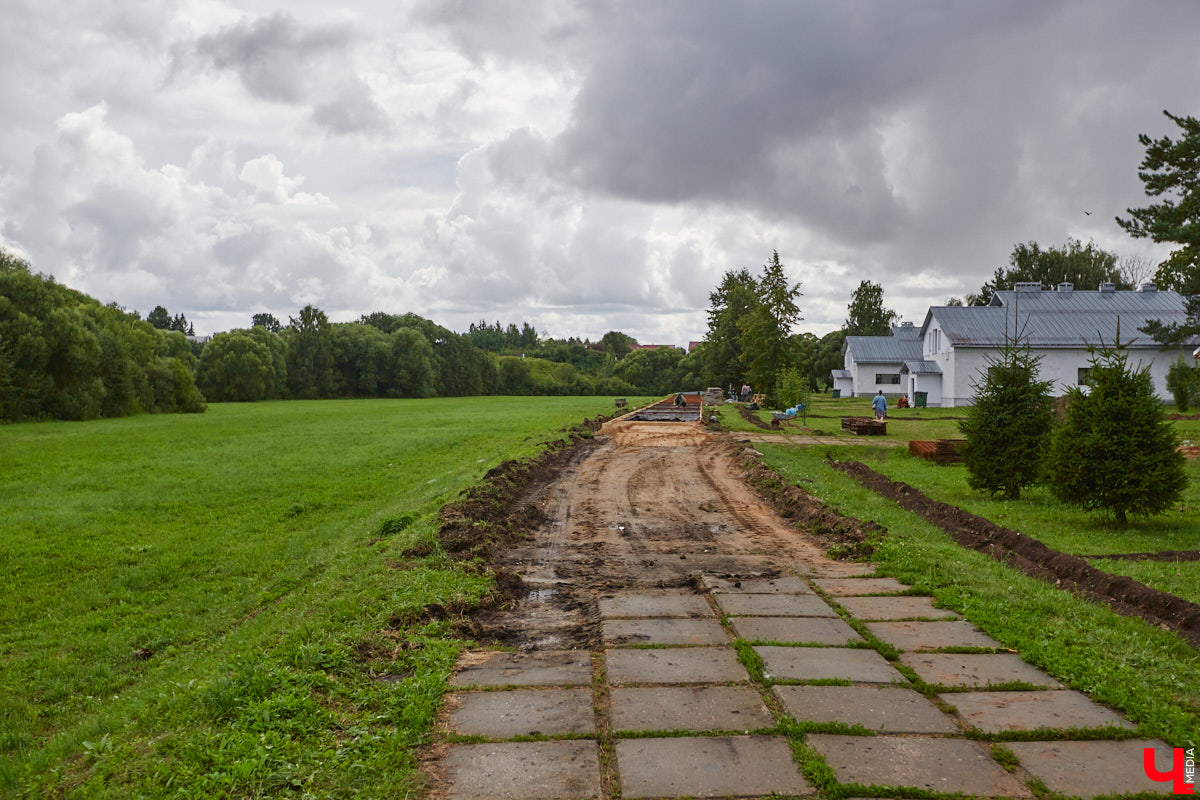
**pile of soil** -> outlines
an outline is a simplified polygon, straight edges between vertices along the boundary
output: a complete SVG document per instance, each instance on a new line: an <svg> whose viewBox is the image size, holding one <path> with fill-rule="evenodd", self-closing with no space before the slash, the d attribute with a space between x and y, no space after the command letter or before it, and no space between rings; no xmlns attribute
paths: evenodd
<svg viewBox="0 0 1200 800"><path fill-rule="evenodd" d="M864 521L841 513L829 507L813 495L786 481L763 463L757 451L744 449L740 456L741 478L767 502L779 516L817 539L830 556L842 560L866 560L872 555L881 539L887 532L886 528L873 521Z"/></svg>
<svg viewBox="0 0 1200 800"><path fill-rule="evenodd" d="M1130 616L1137 616L1177 633L1194 646L1200 646L1200 606L1172 594L1155 589L1130 578L1107 573L1090 566L1084 559L1057 551L1037 540L946 503L933 500L919 490L902 482L893 481L859 462L832 462L833 467L856 478L870 489L937 525L961 545L986 553L993 558L1032 576L1054 581L1058 585L1073 589L1087 598L1107 604L1115 611Z"/></svg>
<svg viewBox="0 0 1200 800"><path fill-rule="evenodd" d="M599 415L596 419L585 419L578 425L570 429L568 439L546 442L539 455L530 459L505 461L488 471L481 482L470 487L461 494L461 499L444 506L439 513L441 524L438 534L438 542L446 552L461 558L488 557L494 546L511 544L524 538L545 522L545 516L538 504L530 501L531 491L552 481L571 460L580 458L582 450L590 445L593 434L609 419Z"/></svg>
<svg viewBox="0 0 1200 800"><path fill-rule="evenodd" d="M760 428L769 430L771 426L760 418L756 411L752 411L745 405L737 405L736 407L740 415L748 422Z"/></svg>
<svg viewBox="0 0 1200 800"><path fill-rule="evenodd" d="M1103 559L1170 562L1200 561L1200 550L1188 550L1186 551L1164 551L1133 553L1109 554L1081 555L1080 558L1089 559Z"/></svg>

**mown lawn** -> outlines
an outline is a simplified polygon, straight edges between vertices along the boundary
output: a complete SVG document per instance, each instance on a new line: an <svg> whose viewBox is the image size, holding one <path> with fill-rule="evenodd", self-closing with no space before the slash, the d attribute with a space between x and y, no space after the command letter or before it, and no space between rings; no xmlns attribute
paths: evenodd
<svg viewBox="0 0 1200 800"><path fill-rule="evenodd" d="M894 401L889 400L887 434L879 437L869 437L873 441L906 442L910 440L933 440L949 438L961 438L958 428L958 421L965 413L965 408L920 408L896 409ZM782 434L802 434L801 426L817 434L863 442L863 438L841 430L841 418L850 416L874 418L870 398L844 398L834 399L828 394L813 394L808 405L808 418L802 418L798 415L794 420L771 432ZM723 426L734 431L764 431L743 419L735 406L727 404L717 408ZM771 410L761 409L756 414L769 425L772 418Z"/></svg>
<svg viewBox="0 0 1200 800"><path fill-rule="evenodd" d="M424 740L458 648L446 623L422 612L429 605L476 601L492 589L487 575L438 555L404 556L413 543L433 541L436 511L501 460L528 456L584 417L612 411L611 398L467 398L459 399L213 404L204 415L151 416L90 422L0 426L0 582L0 794L8 796L183 797L256 797L291 792L310 797L403 796L417 784L414 747ZM393 520L393 536L376 535L384 520Z"/></svg>
<svg viewBox="0 0 1200 800"><path fill-rule="evenodd" d="M873 557L881 574L892 575L959 612L997 640L1067 684L1124 713L1141 726L1141 735L1159 737L1178 747L1190 747L1200 740L1200 652L1176 636L1141 620L1126 617L1002 565L983 554L960 547L943 532L827 465L826 457L861 460L876 470L921 487L923 477L935 497L968 506L968 498L953 492L941 498L939 492L954 485L953 469L931 467L894 448L800 447L764 443L758 446L772 467L837 508L860 519L877 521L888 529ZM1154 526L1170 541L1197 544L1195 472L1185 519ZM1028 531L1056 547L1076 533L1076 517L1071 524L1048 525ZM1127 542L1112 543L1113 533L1087 520L1087 535L1078 538L1093 548L1105 543L1124 550ZM1062 535L1043 535L1051 526ZM997 521L1010 524L1013 513ZM945 470L935 480L930 470ZM1149 528L1135 535L1152 537Z"/></svg>

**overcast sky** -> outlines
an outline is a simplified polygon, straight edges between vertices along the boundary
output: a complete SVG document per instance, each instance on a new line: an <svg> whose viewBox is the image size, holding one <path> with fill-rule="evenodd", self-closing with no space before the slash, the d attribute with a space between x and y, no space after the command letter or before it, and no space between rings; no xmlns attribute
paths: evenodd
<svg viewBox="0 0 1200 800"><path fill-rule="evenodd" d="M864 278L883 284L886 305L919 324L927 307L976 289L1021 241L1061 246L1071 236L1115 251L1158 259L1165 251L1126 236L1113 217L1147 201L1136 171L1144 152L1137 134L1174 135L1178 129L1160 113L1200 114L1200 3L1179 1L823 2L460 0L453 2L225 2L221 0L6 0L0 7L0 244L71 287L145 314L157 304L187 316L203 334L248 325L251 314L266 310L285 320L311 302L341 322L375 310L419 313L457 331L480 319L530 323L548 335L597 338L616 328L646 343L683 343L703 336L709 294L727 269L759 269L777 249L792 279L802 283L803 329L822 334L842 324L851 292Z"/></svg>

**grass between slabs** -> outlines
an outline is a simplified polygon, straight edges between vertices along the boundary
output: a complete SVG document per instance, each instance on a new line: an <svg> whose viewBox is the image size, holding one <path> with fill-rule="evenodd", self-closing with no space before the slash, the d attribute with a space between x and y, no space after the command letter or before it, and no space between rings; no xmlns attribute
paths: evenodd
<svg viewBox="0 0 1200 800"><path fill-rule="evenodd" d="M583 417L612 412L611 398L510 398L212 404L206 414L148 416L78 423L46 423L0 426L0 570L6 599L0 608L0 795L117 797L404 796L419 785L415 748L425 741L461 643L453 634L452 617L492 591L491 578L472 565L449 561L436 546L436 511L501 460L529 456Z"/></svg>
<svg viewBox="0 0 1200 800"><path fill-rule="evenodd" d="M892 576L937 599L939 605L957 611L994 638L1068 686L1120 711L1140 726L1142 735L1161 738L1176 747L1189 747L1200 739L1200 652L1176 636L1139 619L1128 618L1004 566L985 555L956 545L940 530L825 464L825 448L760 444L769 465L841 511L882 523L888 530L874 556L881 574ZM894 478L905 479L888 468L901 466L918 471L944 469L883 448L849 450L839 447L830 449L833 458L858 458Z"/></svg>

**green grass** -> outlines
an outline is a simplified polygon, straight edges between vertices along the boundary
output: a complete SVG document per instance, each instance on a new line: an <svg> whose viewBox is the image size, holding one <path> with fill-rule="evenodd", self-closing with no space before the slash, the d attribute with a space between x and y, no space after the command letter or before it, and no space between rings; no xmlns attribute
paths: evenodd
<svg viewBox="0 0 1200 800"><path fill-rule="evenodd" d="M1020 499L1011 502L969 489L964 465L938 465L909 455L906 451L859 450L857 456L835 453L832 457L846 460L864 455L870 467L892 478L917 487L936 500L946 502L1033 537L1058 550L1079 556L1200 549L1200 459L1187 462L1189 480L1181 504L1166 514L1149 517L1131 517L1128 528L1116 528L1110 518L1061 504L1042 486L1024 490ZM1101 570L1128 576L1200 604L1200 561L1180 562L1141 562L1129 560L1095 559L1089 562Z"/></svg>
<svg viewBox="0 0 1200 800"><path fill-rule="evenodd" d="M949 438L961 438L957 420L965 415L965 408L923 408L896 409L894 401L889 400L887 435L869 438L875 441L906 442L910 440L933 440ZM802 434L800 427L804 427L819 434L857 442L864 439L841 430L841 418L845 416L874 417L870 398L856 398L834 399L828 395L813 394L810 400L807 420L797 416L794 421L770 432L781 434ZM732 431L766 432L743 419L735 406L727 404L717 408L723 426ZM757 412L759 418L769 425L772 419L771 410L763 409Z"/></svg>
<svg viewBox="0 0 1200 800"><path fill-rule="evenodd" d="M939 604L959 612L1005 646L1017 650L1027 660L1069 685L1120 711L1139 724L1142 735L1160 737L1176 746L1186 747L1200 739L1200 653L1178 637L1141 620L1126 617L1002 565L983 554L956 546L944 532L826 465L824 448L766 444L759 446L770 465L844 512L882 523L888 530L874 556L881 574L893 576L936 598ZM888 449L831 447L827 450L836 458L856 458L887 474L921 466L904 452Z"/></svg>
<svg viewBox="0 0 1200 800"><path fill-rule="evenodd" d="M0 607L0 794L17 796L160 797L258 797L289 791L312 797L403 796L419 783L413 748L425 740L458 649L447 623L423 613L426 605L472 604L492 590L489 575L441 556L405 557L408 546L434 541L436 511L502 459L529 456L571 423L612 409L610 398L466 398L413 401L330 401L212 405L205 414L0 426L0 571L5 601Z"/></svg>

